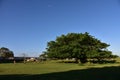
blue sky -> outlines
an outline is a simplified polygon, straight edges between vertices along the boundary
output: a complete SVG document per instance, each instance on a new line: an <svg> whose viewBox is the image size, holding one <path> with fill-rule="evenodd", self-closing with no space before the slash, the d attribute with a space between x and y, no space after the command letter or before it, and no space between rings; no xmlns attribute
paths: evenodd
<svg viewBox="0 0 120 80"><path fill-rule="evenodd" d="M28 56L39 56L42 51L44 51L47 45L47 42L51 41L56 39L56 36L60 36L62 34L66 34L71 32L80 33L89 32L89 33L102 41L107 43L111 45L108 49L112 51L114 55L115 54L116 54L120 55L120 48L119 50L120 42L120 37L119 39L120 31L120 1L118 0L0 0L0 47L8 47L10 50L14 51L15 56L21 56L23 52L24 53L28 54Z"/></svg>

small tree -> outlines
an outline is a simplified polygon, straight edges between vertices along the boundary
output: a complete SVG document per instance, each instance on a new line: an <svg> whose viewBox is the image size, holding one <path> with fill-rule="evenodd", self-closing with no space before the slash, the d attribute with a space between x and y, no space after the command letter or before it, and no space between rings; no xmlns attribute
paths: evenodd
<svg viewBox="0 0 120 80"><path fill-rule="evenodd" d="M43 51L41 55L40 53L39 59L42 61L46 60L48 57L47 53L45 52L47 51Z"/></svg>
<svg viewBox="0 0 120 80"><path fill-rule="evenodd" d="M26 59L27 55L26 53L22 53L24 63L26 63Z"/></svg>
<svg viewBox="0 0 120 80"><path fill-rule="evenodd" d="M13 51L12 51L7 48L4 47L0 48L0 57L6 58L13 57L14 57L14 55Z"/></svg>

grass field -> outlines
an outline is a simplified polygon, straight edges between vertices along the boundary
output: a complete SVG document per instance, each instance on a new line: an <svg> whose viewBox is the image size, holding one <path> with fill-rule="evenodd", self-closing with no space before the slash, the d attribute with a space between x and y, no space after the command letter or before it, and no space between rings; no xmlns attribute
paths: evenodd
<svg viewBox="0 0 120 80"><path fill-rule="evenodd" d="M85 65L79 64L69 63L65 64L67 63L57 63L53 61L46 61L48 62L36 63L25 63L27 64L19 63L14 64L12 63L0 64L0 80L120 80L120 63L108 64L83 64Z"/></svg>

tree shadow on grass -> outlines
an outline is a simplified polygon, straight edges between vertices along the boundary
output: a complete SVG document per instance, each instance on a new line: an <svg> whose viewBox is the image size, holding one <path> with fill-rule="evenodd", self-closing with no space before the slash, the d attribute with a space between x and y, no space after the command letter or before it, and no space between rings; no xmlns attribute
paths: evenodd
<svg viewBox="0 0 120 80"><path fill-rule="evenodd" d="M17 74L9 75L0 75L0 80L120 80L120 67L105 67L103 68L92 68L80 70L75 70L63 72L59 72L51 73L43 74L31 75L27 74L15 75Z"/></svg>

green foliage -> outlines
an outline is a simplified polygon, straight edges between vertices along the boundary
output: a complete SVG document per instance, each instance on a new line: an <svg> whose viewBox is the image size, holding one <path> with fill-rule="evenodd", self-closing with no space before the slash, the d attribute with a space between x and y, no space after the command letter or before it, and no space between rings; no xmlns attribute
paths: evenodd
<svg viewBox="0 0 120 80"><path fill-rule="evenodd" d="M14 55L13 51L11 51L7 48L4 47L0 48L0 57L6 58L13 57L14 57Z"/></svg>
<svg viewBox="0 0 120 80"><path fill-rule="evenodd" d="M47 53L49 57L54 58L62 59L69 58L76 58L76 62L79 58L81 62L82 63L83 63L87 62L87 58L95 58L99 60L101 60L105 58L110 58L110 57L112 54L113 53L107 50L108 45L109 47L110 45L103 42L102 42L94 37L90 35L88 35L90 34L86 32L84 33L69 33L66 35L62 35L58 37L57 37L55 41L52 41L48 42L47 48L47 52L45 53Z"/></svg>

